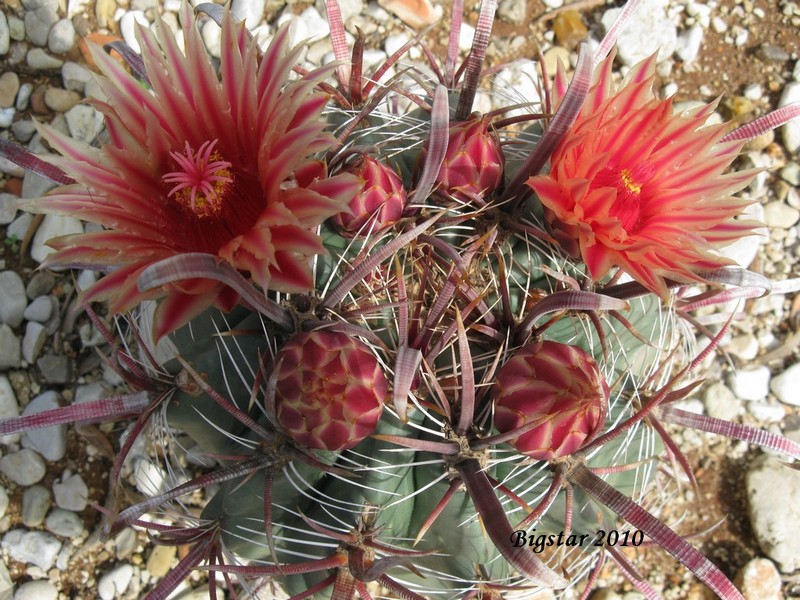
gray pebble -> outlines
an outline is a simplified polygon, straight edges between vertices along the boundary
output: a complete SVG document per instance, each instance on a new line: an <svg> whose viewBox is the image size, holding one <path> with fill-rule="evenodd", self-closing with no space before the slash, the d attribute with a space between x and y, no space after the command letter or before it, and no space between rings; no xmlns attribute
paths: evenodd
<svg viewBox="0 0 800 600"><path fill-rule="evenodd" d="M13 388L8 377L4 375L0 375L0 419L13 418L19 416L19 405ZM21 434L10 434L5 436L0 437L0 443L7 444L18 443L21 437Z"/></svg>
<svg viewBox="0 0 800 600"><path fill-rule="evenodd" d="M770 371L766 366L758 366L747 369L739 369L734 373L729 376L728 383L731 389L738 399L748 401L760 401L767 397L769 390Z"/></svg>
<svg viewBox="0 0 800 600"><path fill-rule="evenodd" d="M82 511L87 505L88 493L88 489L85 483L79 474L73 474L62 481L53 484L53 491L56 503L59 508L72 511Z"/></svg>
<svg viewBox="0 0 800 600"><path fill-rule="evenodd" d="M29 120L19 120L12 124L11 128L15 138L21 143L28 143L36 133L36 127L33 121Z"/></svg>
<svg viewBox="0 0 800 600"><path fill-rule="evenodd" d="M19 77L14 71L8 71L0 75L0 108L5 108L14 107L16 98L20 85Z"/></svg>
<svg viewBox="0 0 800 600"><path fill-rule="evenodd" d="M0 324L0 370L5 370L19 367L21 362L21 352L20 341L11 328L6 324Z"/></svg>
<svg viewBox="0 0 800 600"><path fill-rule="evenodd" d="M51 568L61 547L61 543L52 534L39 531L27 531L19 529L8 531L4 536L2 542L2 547L7 550L12 558L20 562L32 564L46 571Z"/></svg>
<svg viewBox="0 0 800 600"><path fill-rule="evenodd" d="M35 451L28 449L24 449L8 454L0 459L0 469L10 480L19 485L24 486L29 486L41 481L45 474L46 470L44 460Z"/></svg>
<svg viewBox="0 0 800 600"><path fill-rule="evenodd" d="M76 32L72 21L68 19L61 19L51 28L47 41L49 50L56 54L64 54L71 51L75 45L76 41Z"/></svg>
<svg viewBox="0 0 800 600"><path fill-rule="evenodd" d="M7 600L11 598L11 595L14 591L14 584L11 579L10 575L4 561L0 561L0 598Z"/></svg>
<svg viewBox="0 0 800 600"><path fill-rule="evenodd" d="M0 128L5 129L9 128L12 124L16 112L15 108L4 108L0 109Z"/></svg>
<svg viewBox="0 0 800 600"><path fill-rule="evenodd" d="M26 12L24 19L27 37L35 46L46 46L48 39L48 35L53 26L59 19L58 14L54 11L47 8L41 8L32 11Z"/></svg>
<svg viewBox="0 0 800 600"><path fill-rule="evenodd" d="M103 600L114 600L123 596L129 585L133 575L133 567L128 564L121 564L101 577L98 581L98 585L97 589L99 597Z"/></svg>
<svg viewBox="0 0 800 600"><path fill-rule="evenodd" d="M36 361L36 365L40 370L45 381L52 384L64 384L70 381L72 374L72 364L68 356L60 355L46 354Z"/></svg>
<svg viewBox="0 0 800 600"><path fill-rule="evenodd" d="M800 151L800 122L796 118L781 127L783 140L789 152L796 154ZM795 81L785 84L778 106L780 108L796 102L800 102L800 82Z"/></svg>
<svg viewBox="0 0 800 600"><path fill-rule="evenodd" d="M5 516L7 510L9 505L9 498L7 493L5 489L0 485L0 519Z"/></svg>
<svg viewBox="0 0 800 600"><path fill-rule="evenodd" d="M770 383L770 389L782 403L800 407L800 385L797 384L800 382L800 363L796 363L772 379Z"/></svg>
<svg viewBox="0 0 800 600"><path fill-rule="evenodd" d="M83 233L83 227L81 221L73 217L47 214L34 235L31 247L31 257L38 262L41 262L55 250L46 245L47 241L53 238L64 235Z"/></svg>
<svg viewBox="0 0 800 600"><path fill-rule="evenodd" d="M22 342L21 350L23 359L29 364L33 364L40 354L47 340L48 335L45 326L40 323L33 321L29 321L26 325L26 330Z"/></svg>
<svg viewBox="0 0 800 600"><path fill-rule="evenodd" d="M14 596L14 600L57 600L58 596L58 590L49 580L36 580L27 582L20 586L17 590Z"/></svg>
<svg viewBox="0 0 800 600"><path fill-rule="evenodd" d="M114 538L115 554L116 558L121 560L127 558L133 554L138 544L137 534L135 530L129 527L124 529Z"/></svg>
<svg viewBox="0 0 800 600"><path fill-rule="evenodd" d="M666 0L643 0L636 11L636 26L624 28L618 39L618 56L626 65L631 66L645 59L658 50L660 61L668 59L676 49L677 41L677 27L667 16L665 10L667 4ZM617 8L606 10L602 18L602 23L606 31L610 28L622 9Z"/></svg>
<svg viewBox="0 0 800 600"><path fill-rule="evenodd" d="M791 59L790 54L784 49L769 43L762 43L756 50L756 56L761 60L767 62L785 62Z"/></svg>
<svg viewBox="0 0 800 600"><path fill-rule="evenodd" d="M25 294L25 288L21 278L15 271L8 271L0 272L0 323L5 323L12 327L16 327L20 325L23 319L24 311L27 305L27 300Z"/></svg>
<svg viewBox="0 0 800 600"><path fill-rule="evenodd" d="M761 548L771 559L775 561L782 572L789 573L800 568L800 473L788 467L775 457L763 455L752 463L746 477L747 494L751 524L756 538Z"/></svg>
<svg viewBox="0 0 800 600"><path fill-rule="evenodd" d="M52 497L50 492L46 487L37 484L26 489L23 494L22 503L22 519L24 524L28 527L37 527L43 523L52 503Z"/></svg>
<svg viewBox="0 0 800 600"><path fill-rule="evenodd" d="M33 10L41 8L46 8L54 12L58 10L58 0L22 0L22 3L26 10Z"/></svg>
<svg viewBox="0 0 800 600"><path fill-rule="evenodd" d="M705 390L703 398L707 414L711 417L727 420L731 420L740 414L742 410L741 403L730 389L721 382L718 382L711 385Z"/></svg>
<svg viewBox="0 0 800 600"><path fill-rule="evenodd" d="M498 4L498 16L505 21L514 24L521 24L524 22L527 12L527 0L504 0Z"/></svg>
<svg viewBox="0 0 800 600"><path fill-rule="evenodd" d="M21 41L25 40L25 29L24 20L19 18L15 16L8 16L8 23L10 38L15 41Z"/></svg>
<svg viewBox="0 0 800 600"><path fill-rule="evenodd" d="M218 58L220 57L221 49L221 28L216 23L209 19L204 24L201 31L203 40L207 50L211 56Z"/></svg>
<svg viewBox="0 0 800 600"><path fill-rule="evenodd" d="M90 106L79 104L66 111L65 115L68 127L72 138L90 145L95 140L102 129L104 122L104 118L102 114Z"/></svg>
<svg viewBox="0 0 800 600"><path fill-rule="evenodd" d="M32 83L23 83L17 95L16 108L20 111L24 111L28 109L29 101L31 95L34 89Z"/></svg>
<svg viewBox="0 0 800 600"><path fill-rule="evenodd" d="M12 176L13 177L21 177L25 174L25 170L21 167L17 165L9 160L5 158L0 156L0 173L4 173Z"/></svg>
<svg viewBox="0 0 800 600"><path fill-rule="evenodd" d="M47 517L45 524L47 530L56 535L70 539L80 537L83 532L83 524L79 516L74 512L56 508Z"/></svg>
<svg viewBox="0 0 800 600"><path fill-rule="evenodd" d="M49 461L57 461L63 458L66 452L66 425L62 424L45 428L35 429L24 433L22 439L22 446L35 450ZM30 415L54 409L59 408L59 394L54 391L46 391L33 399L23 410L23 415Z"/></svg>
<svg viewBox="0 0 800 600"><path fill-rule="evenodd" d="M27 171L23 178L23 183L21 193L22 198L37 198L42 196L50 190L54 188L56 184L36 174L31 171Z"/></svg>
<svg viewBox="0 0 800 600"><path fill-rule="evenodd" d="M16 238L18 241L23 239L33 220L33 215L27 212L21 212L19 216L11 223L7 226L6 233L7 238Z"/></svg>
<svg viewBox="0 0 800 600"><path fill-rule="evenodd" d="M53 273L47 270L41 270L34 273L27 285L26 290L27 297L31 299L36 299L47 294L52 290L56 283L56 279Z"/></svg>
<svg viewBox="0 0 800 600"><path fill-rule="evenodd" d="M48 321L52 315L53 309L53 304L50 298L47 296L42 295L35 298L25 310L23 314L24 318L30 321L34 321L40 323L44 323Z"/></svg>
<svg viewBox="0 0 800 600"><path fill-rule="evenodd" d="M8 53L10 45L10 30L8 21L4 13L0 11L0 56Z"/></svg>
<svg viewBox="0 0 800 600"><path fill-rule="evenodd" d="M65 89L83 93L86 85L93 77L90 71L80 64L73 62L65 62L61 70L63 84Z"/></svg>
<svg viewBox="0 0 800 600"><path fill-rule="evenodd" d="M58 69L63 65L64 61L51 56L41 48L34 48L27 52L26 61L29 67L35 70L53 70Z"/></svg>
<svg viewBox="0 0 800 600"><path fill-rule="evenodd" d="M5 225L11 223L15 218L17 210L15 205L18 199L15 195L7 193L0 193L0 225Z"/></svg>

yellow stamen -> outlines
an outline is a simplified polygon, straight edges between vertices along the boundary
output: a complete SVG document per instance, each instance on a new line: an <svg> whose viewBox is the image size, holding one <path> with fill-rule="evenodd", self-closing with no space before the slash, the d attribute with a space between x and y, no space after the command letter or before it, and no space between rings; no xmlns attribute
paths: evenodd
<svg viewBox="0 0 800 600"><path fill-rule="evenodd" d="M642 188L641 184L636 183L631 172L625 168L620 171L620 175L622 182L627 189L632 192L638 194L640 193Z"/></svg>

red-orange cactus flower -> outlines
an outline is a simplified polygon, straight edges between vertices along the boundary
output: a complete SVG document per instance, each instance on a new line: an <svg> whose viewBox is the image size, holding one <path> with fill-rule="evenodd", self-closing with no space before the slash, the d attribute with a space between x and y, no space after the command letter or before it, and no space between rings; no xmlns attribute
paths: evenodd
<svg viewBox="0 0 800 600"><path fill-rule="evenodd" d="M613 54L598 67L594 82L580 114L551 157L551 173L530 178L528 182L544 206L547 226L566 251L584 260L592 277L598 281L616 266L662 297L667 296L666 278L684 282L701 281L698 273L733 263L717 253L718 248L752 232L757 223L735 219L750 202L730 196L751 182L753 171L722 174L739 153L743 141L720 142L727 125L704 125L716 106L712 104L679 114L673 114L672 99L658 100L653 93L655 55L634 67L616 92L610 88ZM563 71L555 88L563 90Z"/></svg>
<svg viewBox="0 0 800 600"><path fill-rule="evenodd" d="M32 203L32 210L66 214L102 225L106 230L52 240L56 252L47 263L98 268L109 273L85 293L86 300L109 300L112 312L124 311L149 298L161 298L153 327L157 337L174 330L213 304L227 310L239 300L236 292L213 280L193 279L144 293L137 289L137 280L144 269L163 259L189 252L211 253L246 275L265 290L304 291L313 288L309 259L325 250L315 230L321 222L345 209L359 182L349 174L328 178L326 166L312 157L329 149L333 141L320 114L329 98L315 88L325 71L288 81L298 51L286 51L288 31L282 28L263 55L242 25L235 25L227 12L222 25L221 78L212 67L190 7L186 2L181 13L186 51L182 53L168 27L159 23L157 34L143 28L138 31L144 65L151 90L134 79L116 61L100 51L94 51L108 102L93 102L104 115L110 141L98 149L69 139L46 127L43 135L62 156L52 161L77 182Z"/></svg>

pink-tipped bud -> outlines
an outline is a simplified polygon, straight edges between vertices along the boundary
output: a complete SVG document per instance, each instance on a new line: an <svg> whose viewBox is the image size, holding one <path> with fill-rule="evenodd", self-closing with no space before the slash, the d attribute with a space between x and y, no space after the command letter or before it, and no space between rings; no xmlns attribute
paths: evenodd
<svg viewBox="0 0 800 600"><path fill-rule="evenodd" d="M454 123L450 128L448 146L444 161L437 177L438 189L447 193L467 203L475 196L484 197L492 193L502 183L504 174L504 157L500 142L494 130L489 131L490 119L473 117L465 121Z"/></svg>
<svg viewBox="0 0 800 600"><path fill-rule="evenodd" d="M581 348L552 341L539 341L522 347L499 371L491 392L495 405L494 425L500 433L512 432L527 425L538 423L534 428L511 440L511 444L520 452L537 460L550 460L572 454L594 438L604 423L609 397L609 388L594 359Z"/></svg>
<svg viewBox="0 0 800 600"><path fill-rule="evenodd" d="M367 224L374 221L363 233L378 232L390 226L401 217L407 201L407 195L401 179L394 169L363 153L357 162L343 170L353 174L363 182L360 190L349 203L350 214L343 212L333 217L332 222L341 234L350 237L356 235Z"/></svg>
<svg viewBox="0 0 800 600"><path fill-rule="evenodd" d="M351 448L373 433L381 416L388 392L388 383L379 363L364 343L343 333L323 330L296 335L279 351L276 361L280 365L276 383L275 406L278 421L287 433L300 445L312 449L339 451Z"/></svg>

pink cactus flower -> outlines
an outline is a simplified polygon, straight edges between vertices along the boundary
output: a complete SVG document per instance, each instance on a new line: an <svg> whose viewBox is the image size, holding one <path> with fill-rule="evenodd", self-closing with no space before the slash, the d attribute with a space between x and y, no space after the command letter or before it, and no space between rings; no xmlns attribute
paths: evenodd
<svg viewBox="0 0 800 600"><path fill-rule="evenodd" d="M238 294L218 282L195 278L146 292L138 291L137 280L144 269L163 259L189 252L209 253L232 266L266 290L305 291L313 287L309 259L325 250L315 230L320 223L343 210L358 184L350 175L328 177L325 165L312 157L329 149L333 141L320 114L329 98L315 89L325 72L316 72L287 83L298 52L286 50L288 31L282 28L263 55L242 25L235 25L226 11L222 28L221 79L212 67L189 3L184 3L181 16L186 51L182 53L169 27L159 22L157 34L140 27L138 34L150 89L132 77L114 60L98 49L94 52L107 102L92 101L104 115L110 141L98 149L69 139L51 129L43 128L44 137L62 156L51 161L77 181L31 203L31 210L74 216L103 226L104 230L54 239L50 245L57 250L47 263L98 268L109 273L85 293L85 301L109 300L112 313L130 309L146 299L160 299L153 328L156 338L174 330L211 305L229 310L238 300Z"/></svg>
<svg viewBox="0 0 800 600"><path fill-rule="evenodd" d="M518 451L537 460L551 460L573 454L592 439L604 424L609 396L609 388L594 359L579 347L551 341L538 341L519 348L499 371L491 391L495 406L494 424L500 433L507 433L528 425L534 425L533 429L521 434L511 442Z"/></svg>
<svg viewBox="0 0 800 600"><path fill-rule="evenodd" d="M719 248L753 232L756 222L735 219L751 202L730 196L750 183L754 171L724 173L741 149L743 141L720 142L728 125L705 125L716 104L712 104L674 115L672 99L658 100L653 93L655 55L635 66L615 92L611 86L612 55L598 66L594 82L580 114L551 157L551 173L530 178L528 182L544 206L547 225L567 252L584 260L592 277L598 281L616 266L662 298L667 295L666 278L684 282L703 281L697 274L733 263L718 253ZM559 104L565 76L562 71L557 78L555 104Z"/></svg>
<svg viewBox="0 0 800 600"><path fill-rule="evenodd" d="M278 421L289 435L302 446L313 449L339 451L353 447L373 433L380 419L388 393L388 383L380 364L364 343L341 332L318 330L296 335L278 353L275 364L279 364L276 380L275 409Z"/></svg>

